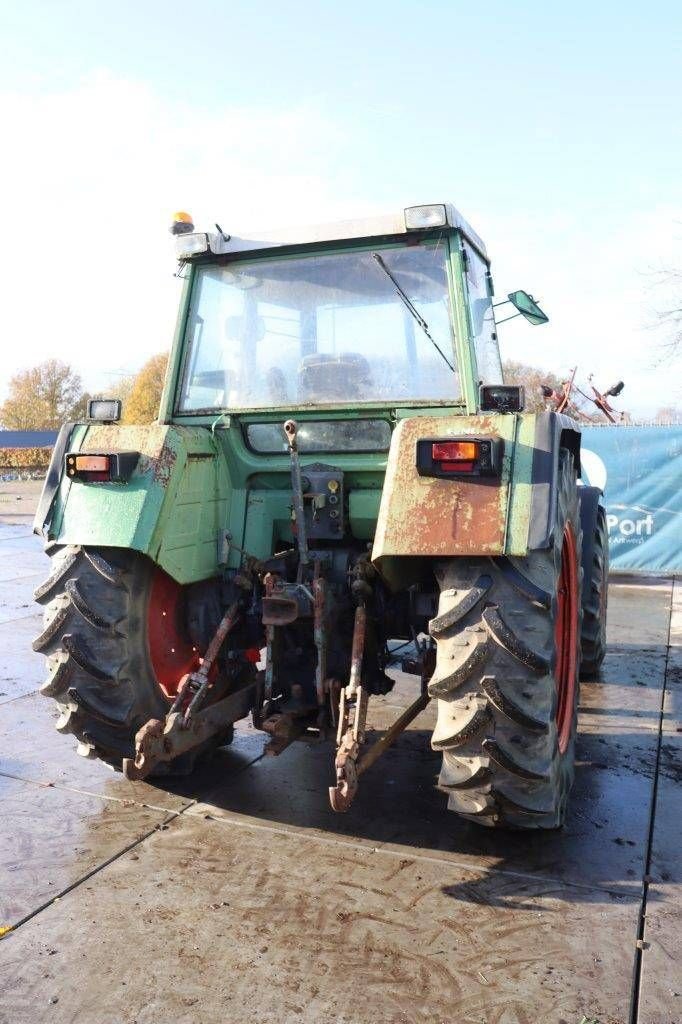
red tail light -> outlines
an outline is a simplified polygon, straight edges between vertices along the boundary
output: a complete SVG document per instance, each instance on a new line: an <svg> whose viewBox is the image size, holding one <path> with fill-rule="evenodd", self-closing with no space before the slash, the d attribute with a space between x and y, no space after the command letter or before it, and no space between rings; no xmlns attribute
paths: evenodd
<svg viewBox="0 0 682 1024"><path fill-rule="evenodd" d="M76 455L67 456L67 476L76 477L86 481L101 482L110 480L110 457L106 455Z"/></svg>
<svg viewBox="0 0 682 1024"><path fill-rule="evenodd" d="M446 473L470 473L474 471L476 463L473 461L463 461L452 462L450 461L447 462L443 461L437 463L442 471Z"/></svg>
<svg viewBox="0 0 682 1024"><path fill-rule="evenodd" d="M457 461L474 462L478 456L478 451L479 447L477 442L461 441L451 441L445 442L441 441L432 443L432 457L434 461L443 462L453 462Z"/></svg>
<svg viewBox="0 0 682 1024"><path fill-rule="evenodd" d="M420 475L434 477L453 476L498 477L501 471L503 444L502 439L495 437L479 438L439 439L422 439L417 442L417 470Z"/></svg>
<svg viewBox="0 0 682 1024"><path fill-rule="evenodd" d="M479 452L479 446L476 442L462 441L454 441L450 442L436 442L432 444L432 457L434 464L438 465L443 473L470 473L474 471Z"/></svg>
<svg viewBox="0 0 682 1024"><path fill-rule="evenodd" d="M107 454L83 454L76 452L66 453L65 460L65 468L66 474L69 478L86 482L127 482L136 468L139 458L139 452L119 452Z"/></svg>

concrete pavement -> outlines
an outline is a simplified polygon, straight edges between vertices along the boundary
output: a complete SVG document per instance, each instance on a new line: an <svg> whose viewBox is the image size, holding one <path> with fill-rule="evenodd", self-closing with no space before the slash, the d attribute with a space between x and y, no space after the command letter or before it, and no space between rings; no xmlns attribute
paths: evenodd
<svg viewBox="0 0 682 1024"><path fill-rule="evenodd" d="M169 785L131 784L98 762L76 757L74 740L54 731L55 708L36 692L43 671L29 645L40 621L30 593L45 573L46 560L27 520L17 516L0 529L0 925L13 927L0 944L0 1024L147 1024L151 1022L281 1022L542 1024L678 1024L682 1019L682 856L680 849L682 754L682 678L680 588L670 580L628 579L611 586L608 657L601 681L583 685L576 783L568 825L555 835L489 833L445 813L445 797L433 788L439 760L428 748L432 709L426 710L390 752L363 778L357 802L345 816L331 813L326 794L332 763L329 747L296 744L277 759L262 758L263 738L243 723L232 746L219 752L210 769ZM414 684L400 674L394 692L372 702L373 726L385 726L411 698Z"/></svg>

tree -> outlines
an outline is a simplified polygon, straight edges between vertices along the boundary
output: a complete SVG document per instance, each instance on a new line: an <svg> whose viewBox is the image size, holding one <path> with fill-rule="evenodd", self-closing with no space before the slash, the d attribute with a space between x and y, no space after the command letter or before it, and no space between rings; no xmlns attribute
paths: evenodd
<svg viewBox="0 0 682 1024"><path fill-rule="evenodd" d="M123 422L129 424L146 424L155 421L158 416L168 357L167 353L161 353L150 358L143 366L134 378L128 399L123 411Z"/></svg>
<svg viewBox="0 0 682 1024"><path fill-rule="evenodd" d="M540 412L548 408L547 401L542 395L541 385L545 384L556 390L561 392L562 380L555 374L538 367L533 367L518 361L506 360L503 364L504 383L511 385L522 385L525 389L525 409L529 412Z"/></svg>
<svg viewBox="0 0 682 1024"><path fill-rule="evenodd" d="M678 423L682 421L682 409L674 406L667 406L658 409L653 420L659 424L674 423Z"/></svg>
<svg viewBox="0 0 682 1024"><path fill-rule="evenodd" d="M667 332L667 338L662 347L663 359L676 360L682 352L682 272L668 269L663 271L658 275L660 283L668 286L672 291L672 297L666 309L660 309L657 315L659 322Z"/></svg>
<svg viewBox="0 0 682 1024"><path fill-rule="evenodd" d="M525 410L529 412L539 412L556 409L557 403L553 398L546 399L542 392L542 385L547 385L560 395L564 392L564 383L570 381L570 372L562 378L552 372L515 361L508 360L503 363L504 380L506 384L521 385L525 387ZM568 405L563 412L583 423L602 423L606 418L594 401L590 375L587 385L579 377L573 381ZM627 420L629 414L615 410L615 419Z"/></svg>
<svg viewBox="0 0 682 1024"><path fill-rule="evenodd" d="M50 359L32 368L18 373L10 380L8 397L0 407L0 421L6 429L27 430L56 430L66 421L85 418L87 398L79 375L67 364L55 359Z"/></svg>

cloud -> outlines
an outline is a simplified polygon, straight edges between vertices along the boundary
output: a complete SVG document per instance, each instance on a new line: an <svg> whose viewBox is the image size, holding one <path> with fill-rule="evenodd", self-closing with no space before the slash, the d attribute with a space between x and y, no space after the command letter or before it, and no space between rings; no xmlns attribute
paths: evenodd
<svg viewBox="0 0 682 1024"><path fill-rule="evenodd" d="M146 86L101 72L93 75L72 90L58 94L1 94L0 116L13 160L0 166L0 194L3 198L3 241L0 270L8 299L4 312L4 365L6 374L53 355L71 361L88 382L101 386L107 379L102 370L138 368L147 356L170 346L179 292L168 222L174 209L189 209L197 224L221 223L225 229L279 225L348 214L349 204L341 203L344 137L314 105L303 104L295 110L229 109L216 113L163 100Z"/></svg>
<svg viewBox="0 0 682 1024"><path fill-rule="evenodd" d="M219 223L229 232L347 217L425 200L457 199L456 186L449 197L434 193L433 182L445 180L437 152L430 148L407 170L384 153L369 161L349 124L334 118L319 104L304 101L294 109L232 106L215 111L163 98L146 85L101 71L65 92L0 93L0 110L7 157L0 165L3 238L0 266L4 288L2 396L11 373L54 355L73 363L91 388L115 383L117 371L136 370L148 356L170 346L180 289L167 225L173 209L189 209L198 225ZM604 387L619 377L627 381L620 407L649 412L671 401L668 369L657 367L656 309L667 307L666 287L656 287L655 270L665 266L681 267L682 209L656 205L646 196L638 209L594 210L576 193L554 210L500 209L497 195L480 195L480 208L462 211L489 244L498 296L522 286L541 298L551 318L549 327L530 328L521 319L501 326L502 354L562 372L578 362L584 379L591 371Z"/></svg>
<svg viewBox="0 0 682 1024"><path fill-rule="evenodd" d="M591 373L597 386L604 388L622 378L627 386L616 406L645 416L676 399L673 367L660 365L663 338L655 311L666 308L671 299L672 284L655 272L663 267L682 267L681 243L682 208L656 204L647 209L611 212L574 209L547 216L522 214L497 217L491 227L494 278L499 301L514 288L523 287L535 294L550 317L550 325L530 329L521 319L501 326L499 334L503 357L517 359L564 373L577 364L583 385Z"/></svg>

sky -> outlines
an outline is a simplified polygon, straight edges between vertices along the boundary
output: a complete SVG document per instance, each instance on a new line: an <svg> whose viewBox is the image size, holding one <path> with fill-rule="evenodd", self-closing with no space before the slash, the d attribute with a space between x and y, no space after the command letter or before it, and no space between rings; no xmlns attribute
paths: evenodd
<svg viewBox="0 0 682 1024"><path fill-rule="evenodd" d="M488 244L498 301L524 287L543 303L551 324L533 328L520 318L500 327L501 354L564 374L577 363L579 377L605 387L621 378L627 386L617 405L645 418L662 406L681 405L680 363L666 362L658 314L676 299L668 271L682 268L682 7L672 2L511 3L505 2L332 2L200 0L191 5L174 0L0 1L0 121L4 145L0 169L4 345L0 399L13 373L54 355L73 364L89 389L115 391L115 381L170 345L180 291L168 227L173 210L190 210L198 229L220 224L231 235L451 200Z"/></svg>

